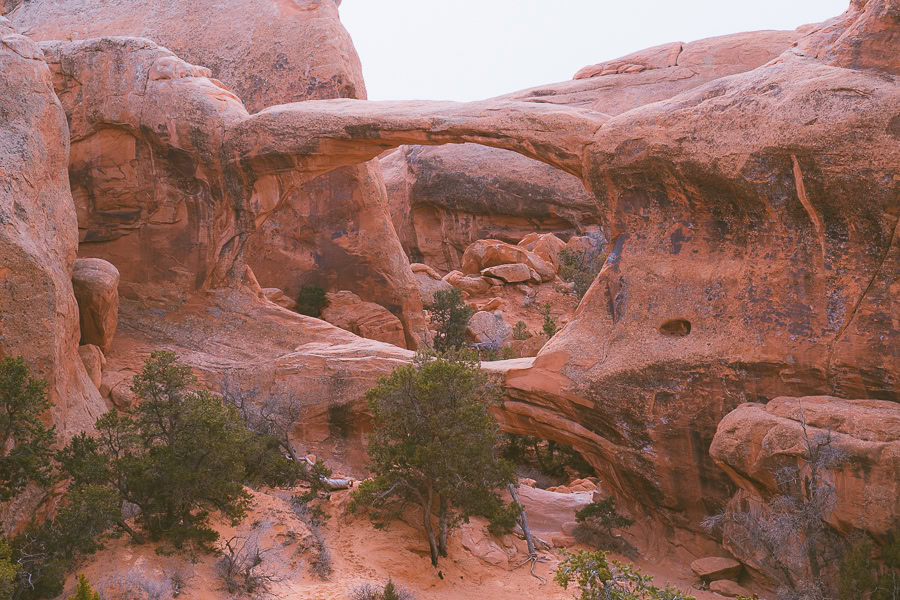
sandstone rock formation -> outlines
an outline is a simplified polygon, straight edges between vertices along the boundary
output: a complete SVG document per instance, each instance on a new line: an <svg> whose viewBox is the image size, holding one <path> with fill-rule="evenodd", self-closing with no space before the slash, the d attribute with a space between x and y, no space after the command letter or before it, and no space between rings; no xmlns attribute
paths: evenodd
<svg viewBox="0 0 900 600"><path fill-rule="evenodd" d="M442 147L404 146L382 157L381 161L393 223L407 254L445 272L459 268L462 254L468 245L480 239L494 238L513 243L534 230L575 233L597 222L597 212L592 197L577 178L541 163L509 151L470 144Z"/></svg>
<svg viewBox="0 0 900 600"><path fill-rule="evenodd" d="M487 268L505 265L520 264L537 272L543 281L551 281L557 276L553 265L535 254L522 247L495 240L478 240L466 248L462 258L461 267L464 274L476 274ZM517 281L526 281L527 277Z"/></svg>
<svg viewBox="0 0 900 600"><path fill-rule="evenodd" d="M511 329L507 323L503 319L502 314L482 310L475 313L471 318L468 324L466 332L468 339L479 346L496 350L502 347L511 336Z"/></svg>
<svg viewBox="0 0 900 600"><path fill-rule="evenodd" d="M381 306L372 302L364 302L357 295L347 291L340 291L326 294L327 306L323 309L321 318L329 323L367 339L377 340L404 348L406 344L402 325L398 318Z"/></svg>
<svg viewBox="0 0 900 600"><path fill-rule="evenodd" d="M55 407L50 418L63 439L92 427L95 420L105 409L96 388L90 380L78 353L79 330L78 309L72 287L72 272L77 246L77 222L67 175L69 137L64 113L53 91L50 71L38 46L27 38L16 33L5 18L0 17L0 113L4 118L0 130L0 357L23 355L33 374L47 379L49 396Z"/></svg>
<svg viewBox="0 0 900 600"><path fill-rule="evenodd" d="M75 296L78 303L81 338L81 344L90 344L98 346L103 352L109 352L118 324L118 310L119 298L118 294L119 272L113 265L101 259L91 258L84 258L75 260L72 279Z"/></svg>
<svg viewBox="0 0 900 600"><path fill-rule="evenodd" d="M806 456L802 423L806 422L806 433L813 442L830 431L832 445L844 453L847 461L832 474L837 491L837 504L828 521L840 531L865 530L877 538L890 530L900 517L900 403L872 400L844 400L827 396L799 398L779 397L765 404L749 403L740 405L720 422L709 453L741 490L735 501L746 499L760 501L778 492L774 473L783 466L799 464Z"/></svg>
<svg viewBox="0 0 900 600"><path fill-rule="evenodd" d="M690 566L695 575L704 581L731 579L737 578L741 574L742 568L741 563L733 559L725 557L707 557L693 561Z"/></svg>
<svg viewBox="0 0 900 600"><path fill-rule="evenodd" d="M121 269L124 282L144 285L143 294L165 294L172 285L189 290L220 283L222 272L211 278L210 270L232 271L231 281L240 280L244 263L249 264L264 287L277 287L294 297L303 283L315 283L332 290L350 290L389 309L404 323L407 342L413 345L425 328L418 294L387 212L387 202L378 164L351 165L312 182L285 173L264 178L253 192L252 209L245 198L232 199L234 182L222 172L216 139L231 121L228 113L244 107L217 105L214 101L193 106L202 114L168 114L167 128L179 121L192 121L197 134L183 130L177 141L159 129L132 129L140 113L122 114L122 122L97 120L73 137L71 172L82 232L80 255L104 257ZM333 0L225 0L140 0L124 3L114 0L36 0L22 4L10 15L17 27L40 40L87 39L113 35L148 38L176 53L181 59L210 69L190 72L220 79L253 113L274 104L324 98L366 98L359 60ZM138 80L100 86L109 94L119 86L134 87L132 105L119 107L127 113L161 100L159 86ZM86 67L102 71L112 63L131 73L120 59L77 60L82 77ZM105 102L94 91L86 102ZM74 73L63 80L71 88ZM139 264L154 265L147 273ZM218 90L223 100L229 92ZM214 267L220 253L225 257Z"/></svg>
<svg viewBox="0 0 900 600"><path fill-rule="evenodd" d="M103 368L106 362L103 354L100 348L95 345L88 344L79 346L78 353L88 375L95 387L100 388L102 384Z"/></svg>

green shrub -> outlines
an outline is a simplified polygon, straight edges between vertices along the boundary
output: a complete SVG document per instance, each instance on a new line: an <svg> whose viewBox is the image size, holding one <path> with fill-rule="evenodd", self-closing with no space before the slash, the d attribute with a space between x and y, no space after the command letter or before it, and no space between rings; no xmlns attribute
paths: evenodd
<svg viewBox="0 0 900 600"><path fill-rule="evenodd" d="M316 284L303 284L300 288L297 301L297 312L304 315L319 318L321 317L322 311L328 304L325 291L322 287Z"/></svg>
<svg viewBox="0 0 900 600"><path fill-rule="evenodd" d="M435 357L420 352L413 364L398 367L387 377L380 378L377 386L366 393L373 415L374 430L369 439L370 469L376 477L361 484L353 493L352 508L363 507L370 509L375 526L385 526L403 505L411 502L422 508L423 525L429 542L432 564L437 565L438 556L447 556L447 538L450 530L472 515L505 518L504 504L496 490L515 480L512 465L493 456L498 430L490 409L500 398L498 386L471 358L462 353ZM429 516L437 513L437 532Z"/></svg>
<svg viewBox="0 0 900 600"><path fill-rule="evenodd" d="M574 292L580 299L585 295L605 262L605 257L602 253L578 251L570 249L564 249L558 254L559 266L559 277L565 281L574 284Z"/></svg>
<svg viewBox="0 0 900 600"><path fill-rule="evenodd" d="M388 582L382 587L367 583L357 586L351 591L350 600L412 600L413 597L411 593L393 583L392 579L389 578Z"/></svg>
<svg viewBox="0 0 900 600"><path fill-rule="evenodd" d="M74 595L69 597L69 600L100 600L99 594L92 589L85 575L81 574L78 578L78 583Z"/></svg>
<svg viewBox="0 0 900 600"><path fill-rule="evenodd" d="M559 564L555 573L555 581L566 590L572 582L577 584L581 592L578 600L697 600L693 597L669 585L662 589L651 584L654 577L643 574L638 568L615 561L607 561L605 552L601 551L588 552L578 551L571 553L563 551L564 558Z"/></svg>
<svg viewBox="0 0 900 600"><path fill-rule="evenodd" d="M435 293L434 302L426 307L431 313L431 322L435 327L435 332L433 346L436 351L443 352L460 349L467 345L466 338L466 330L469 322L475 311L465 302L459 289L453 288L449 290L441 290Z"/></svg>
<svg viewBox="0 0 900 600"><path fill-rule="evenodd" d="M838 587L840 600L853 600L863 598L871 600L897 600L900 596L900 537L895 533L889 534L889 543L880 552L880 561L873 560L874 546L868 536L860 536L852 543L841 564Z"/></svg>
<svg viewBox="0 0 900 600"><path fill-rule="evenodd" d="M515 325L513 328L513 338L516 340L526 340L532 337L532 334L527 330L527 326L525 322L520 320Z"/></svg>
<svg viewBox="0 0 900 600"><path fill-rule="evenodd" d="M543 332L548 338L552 338L559 330L556 318L552 316L551 311L552 308L549 302L543 305L540 311L544 319L543 324Z"/></svg>

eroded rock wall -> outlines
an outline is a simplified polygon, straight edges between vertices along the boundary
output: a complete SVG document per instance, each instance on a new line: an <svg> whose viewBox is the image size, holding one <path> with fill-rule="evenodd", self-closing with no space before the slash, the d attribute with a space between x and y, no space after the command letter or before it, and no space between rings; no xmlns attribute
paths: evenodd
<svg viewBox="0 0 900 600"><path fill-rule="evenodd" d="M67 174L69 142L65 114L53 90L50 70L39 47L29 39L16 33L5 18L0 17L0 114L4 116L0 134L0 357L23 356L35 376L45 377L54 409L49 417L63 440L89 428L105 408L78 355L79 315L71 280L77 245L77 222Z"/></svg>

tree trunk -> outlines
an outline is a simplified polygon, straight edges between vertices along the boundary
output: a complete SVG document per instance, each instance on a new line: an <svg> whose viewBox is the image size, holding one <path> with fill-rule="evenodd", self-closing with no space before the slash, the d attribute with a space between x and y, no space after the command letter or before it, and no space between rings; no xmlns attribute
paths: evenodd
<svg viewBox="0 0 900 600"><path fill-rule="evenodd" d="M444 495L439 495L439 541L439 554L443 557L447 557L448 520L447 515L449 508L448 501Z"/></svg>
<svg viewBox="0 0 900 600"><path fill-rule="evenodd" d="M514 502L518 505L521 510L519 522L526 539L528 550L530 556L536 556L536 552L530 528L528 524L527 515L524 506L519 501L515 486L513 483L509 483L508 486L509 491Z"/></svg>
<svg viewBox="0 0 900 600"><path fill-rule="evenodd" d="M438 556L439 554L437 542L431 520L433 500L433 492L429 488L426 501L423 505L423 524L428 538L432 565L436 567L438 564Z"/></svg>
<svg viewBox="0 0 900 600"><path fill-rule="evenodd" d="M122 529L133 539L135 543L141 545L145 543L143 536L141 535L128 525L125 521L120 519L117 523L118 527Z"/></svg>

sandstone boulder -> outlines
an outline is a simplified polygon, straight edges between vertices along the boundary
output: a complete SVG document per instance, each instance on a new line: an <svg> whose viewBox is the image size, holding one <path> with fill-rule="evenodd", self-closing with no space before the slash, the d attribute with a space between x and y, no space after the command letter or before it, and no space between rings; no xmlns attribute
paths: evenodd
<svg viewBox="0 0 900 600"><path fill-rule="evenodd" d="M709 584L709 590L723 596L732 598L737 597L751 598L754 595L750 591L735 582L726 579L713 581Z"/></svg>
<svg viewBox="0 0 900 600"><path fill-rule="evenodd" d="M476 274L490 267L512 264L521 264L533 269L546 281L552 281L556 275L553 266L535 254L517 246L496 240L480 240L467 247L462 259L462 271L467 274Z"/></svg>
<svg viewBox="0 0 900 600"><path fill-rule="evenodd" d="M72 278L75 296L78 303L81 335L81 344L92 344L97 346L104 352L109 352L118 324L118 315L119 297L118 293L119 273L115 266L104 260L95 258L80 258L75 261Z"/></svg>
<svg viewBox="0 0 900 600"><path fill-rule="evenodd" d="M468 523L462 525L460 529L460 540L464 548L474 556L489 564L507 568L509 559L506 551L487 534L485 530L487 523L484 519L474 518Z"/></svg>
<svg viewBox="0 0 900 600"><path fill-rule="evenodd" d="M534 271L525 264L503 264L483 269L481 273L483 276L501 280L506 283L519 283L533 280Z"/></svg>
<svg viewBox="0 0 900 600"><path fill-rule="evenodd" d="M494 312L479 311L472 316L468 324L466 332L468 339L474 343L494 349L498 349L502 347L510 337L512 332L510 328L498 311Z"/></svg>
<svg viewBox="0 0 900 600"><path fill-rule="evenodd" d="M568 246L553 233L543 234L534 233L527 236L520 241L518 245L528 250L533 252L546 262L552 264L556 270L559 266L558 256L560 252Z"/></svg>
<svg viewBox="0 0 900 600"><path fill-rule="evenodd" d="M357 295L347 291L341 291L325 294L328 302L321 315L322 319L336 326L365 338L384 342L405 348L406 344L402 325L398 318L378 304L363 301Z"/></svg>
<svg viewBox="0 0 900 600"><path fill-rule="evenodd" d="M452 290L453 286L449 283L439 278L435 279L428 273L421 272L413 274L423 303L426 308L434 302L434 295L438 292Z"/></svg>
<svg viewBox="0 0 900 600"><path fill-rule="evenodd" d="M764 405L754 403L742 404L721 420L710 448L711 456L750 499L760 500L760 490L776 494L775 472L786 464L797 464L805 458L804 434L801 419L807 423L807 433L813 441L831 431L832 445L847 455L847 462L835 470L834 482L837 492L837 505L827 519L838 531L866 530L875 535L889 529L900 515L900 403L872 400L847 400L824 396L800 398L779 397Z"/></svg>
<svg viewBox="0 0 900 600"><path fill-rule="evenodd" d="M731 579L738 577L741 573L742 569L741 563L733 559L724 557L708 557L695 560L691 564L691 569L697 577L704 581Z"/></svg>
<svg viewBox="0 0 900 600"><path fill-rule="evenodd" d="M592 495L588 492L579 492L567 494L561 494L533 487L520 486L516 492L527 513L530 527L535 535L541 536L566 535L563 530L567 523L575 521L575 512L590 504Z"/></svg>
<svg viewBox="0 0 900 600"><path fill-rule="evenodd" d="M443 277L443 280L449 283L453 286L470 295L478 295L486 293L491 286L491 282L487 279L480 276L465 275L455 269Z"/></svg>
<svg viewBox="0 0 900 600"><path fill-rule="evenodd" d="M534 335L524 340L513 340L508 343L512 352L515 357L536 357L540 350L547 342L550 339L544 335Z"/></svg>
<svg viewBox="0 0 900 600"><path fill-rule="evenodd" d="M265 298L278 305L289 310L296 311L297 307L297 302L288 296L280 288L263 288L262 292Z"/></svg>
<svg viewBox="0 0 900 600"><path fill-rule="evenodd" d="M410 266L411 271L415 274L421 273L425 274L433 279L437 280L441 280L442 276L434 269L426 264L418 263L411 263Z"/></svg>

